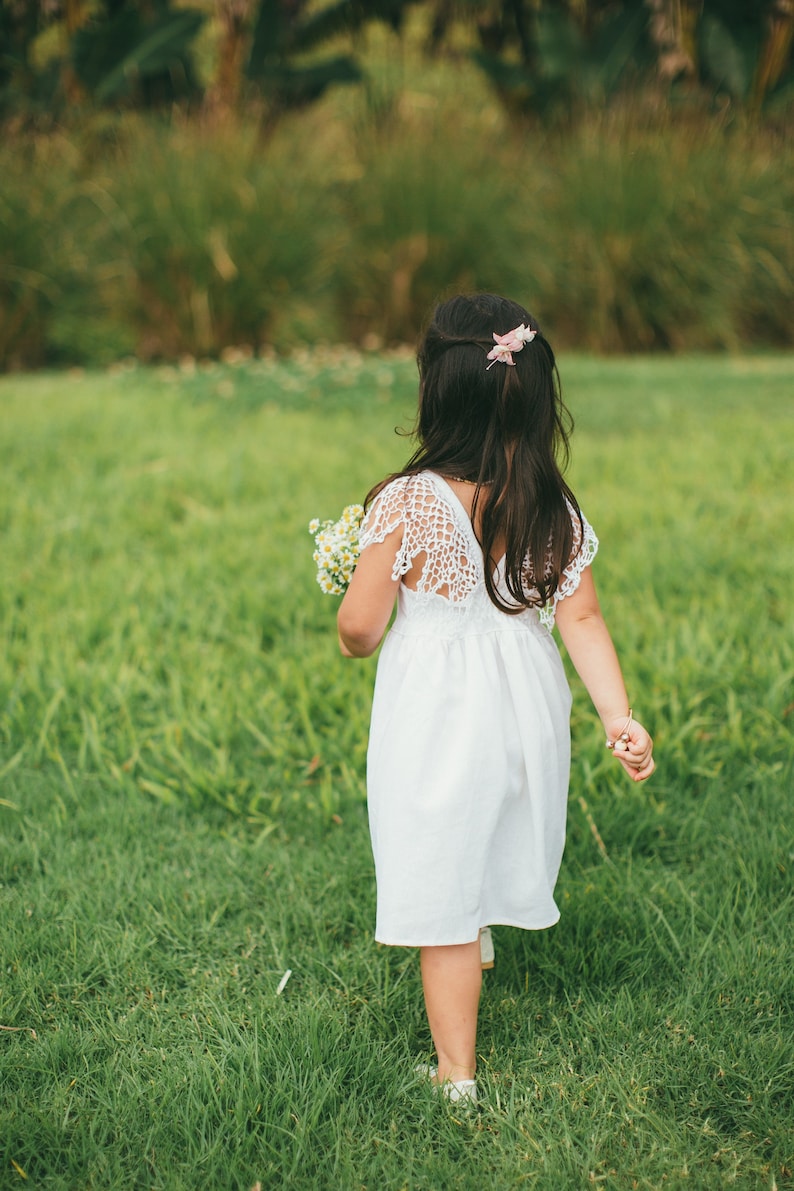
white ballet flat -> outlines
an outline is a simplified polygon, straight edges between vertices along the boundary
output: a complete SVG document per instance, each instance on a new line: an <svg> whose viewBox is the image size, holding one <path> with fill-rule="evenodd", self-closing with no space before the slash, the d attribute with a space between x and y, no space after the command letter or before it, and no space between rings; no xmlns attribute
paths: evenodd
<svg viewBox="0 0 794 1191"><path fill-rule="evenodd" d="M436 1085L449 1102L467 1104L474 1106L478 1104L478 1092L476 1083L473 1079L457 1081L447 1081L440 1085Z"/></svg>
<svg viewBox="0 0 794 1191"><path fill-rule="evenodd" d="M442 1083L433 1083L434 1090L439 1094L444 1096L450 1103L467 1103L473 1106L478 1103L478 1092L475 1080L471 1079L456 1081L446 1081ZM415 1074L433 1081L437 1078L437 1066L423 1063L415 1066Z"/></svg>

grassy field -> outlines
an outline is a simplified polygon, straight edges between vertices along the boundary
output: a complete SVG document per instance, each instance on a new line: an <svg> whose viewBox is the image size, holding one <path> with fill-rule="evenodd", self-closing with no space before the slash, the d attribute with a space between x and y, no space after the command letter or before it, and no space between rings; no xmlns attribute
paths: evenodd
<svg viewBox="0 0 794 1191"><path fill-rule="evenodd" d="M637 712L657 735L659 773L637 790L615 770L583 690L574 683L574 759L568 845L558 890L563 920L548 933L496 930L497 966L485 979L479 1044L482 1110L467 1117L438 1104L410 1075L429 1048L415 954L373 944L374 888L362 794L372 663L345 663L335 651L335 604L314 585L308 519L335 514L409 453L392 427L411 423L415 383L411 360L327 349L293 359L1 380L0 720L0 1187L63 1188L428 1188L786 1188L794 1178L794 1021L792 1015L794 584L794 358L779 356L617 360L563 359L562 376L577 423L571 481L602 542L595 573Z"/></svg>

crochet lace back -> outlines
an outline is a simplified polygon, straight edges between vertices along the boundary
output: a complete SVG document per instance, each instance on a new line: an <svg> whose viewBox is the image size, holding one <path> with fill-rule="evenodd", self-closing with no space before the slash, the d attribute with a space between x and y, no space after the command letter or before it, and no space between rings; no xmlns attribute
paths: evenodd
<svg viewBox="0 0 794 1191"><path fill-rule="evenodd" d="M501 615L487 596L483 570L483 556L468 514L452 490L442 478L429 471L397 479L386 485L374 500L365 520L361 535L361 548L383 541L400 526L403 532L392 570L392 579L399 580L418 565L420 578L412 588L418 596L438 596L452 604L467 604L475 594L484 595L492 610ZM539 619L549 629L553 626L555 604L578 588L582 572L592 561L598 545L595 535L585 519L584 542L578 518L572 517L574 533L574 558L564 572L553 602L538 610Z"/></svg>
<svg viewBox="0 0 794 1191"><path fill-rule="evenodd" d="M452 502L456 499L449 488L449 499L443 499L428 472L393 481L380 492L367 517L361 536L361 549L370 543L381 542L400 525L404 527L402 541L393 565L392 578L397 579L405 575L417 562L421 563L420 576L415 588L416 592L436 594L455 602L466 600L481 579L482 563L478 543L472 543L473 531L467 533Z"/></svg>

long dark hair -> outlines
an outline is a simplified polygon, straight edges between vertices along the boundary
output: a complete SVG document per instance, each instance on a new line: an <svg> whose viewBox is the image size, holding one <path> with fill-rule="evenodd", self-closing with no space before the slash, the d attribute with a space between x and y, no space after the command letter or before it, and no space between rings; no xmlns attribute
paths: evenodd
<svg viewBox="0 0 794 1191"><path fill-rule="evenodd" d="M402 470L376 486L366 497L367 504L389 480L427 470L477 483L471 517L473 527L478 510L485 580L489 598L501 611L514 614L549 602L558 586L563 571L570 561L574 543L571 509L582 525L579 507L561 472L567 464L572 418L563 402L554 353L532 316L519 304L493 294L455 296L437 307L418 349L420 388L415 436L420 444ZM487 369L486 353L494 346L493 333L503 335L523 323L538 334L513 356L515 366L497 362ZM505 540L505 585L511 601L507 603L496 588L491 564L496 541Z"/></svg>

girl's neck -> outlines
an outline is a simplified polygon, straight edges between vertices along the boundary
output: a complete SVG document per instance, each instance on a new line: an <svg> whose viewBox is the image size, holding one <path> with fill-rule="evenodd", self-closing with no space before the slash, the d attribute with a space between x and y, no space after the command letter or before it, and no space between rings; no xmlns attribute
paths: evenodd
<svg viewBox="0 0 794 1191"><path fill-rule="evenodd" d="M449 482L473 486L477 485L478 481L464 478L459 476L443 474L442 478ZM489 485L489 482L484 482L482 486L485 487Z"/></svg>

